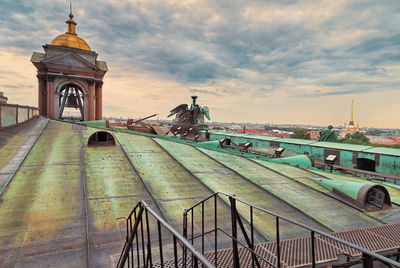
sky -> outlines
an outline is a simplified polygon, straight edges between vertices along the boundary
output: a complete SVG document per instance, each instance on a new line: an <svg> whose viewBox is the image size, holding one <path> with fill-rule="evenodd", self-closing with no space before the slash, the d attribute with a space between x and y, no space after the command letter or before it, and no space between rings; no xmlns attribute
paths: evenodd
<svg viewBox="0 0 400 268"><path fill-rule="evenodd" d="M305 1L283 0L278 1L202 0L157 1L149 0L71 1L78 35L87 41L91 48L99 54L98 60L106 61L109 69L104 79L103 92L103 115L138 118L157 113L159 118L166 118L170 110L182 103L190 103L192 94L199 96L198 103L209 107L212 121L304 124L323 125L342 125L349 120L351 101L354 100L354 119L363 127L381 127L400 128L400 1L371 1L367 0L349 1ZM36 68L29 62L33 51L43 52L42 45L50 43L56 36L65 33L69 10L69 0L0 0L0 88L12 103L37 106L37 87Z"/></svg>

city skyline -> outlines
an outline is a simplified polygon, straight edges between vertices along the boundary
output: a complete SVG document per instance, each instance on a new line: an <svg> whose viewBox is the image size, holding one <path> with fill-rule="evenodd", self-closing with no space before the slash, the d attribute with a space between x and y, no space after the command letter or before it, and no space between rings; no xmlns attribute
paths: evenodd
<svg viewBox="0 0 400 268"><path fill-rule="evenodd" d="M99 1L95 3L88 1L72 2L78 36L85 39L102 60L107 61L109 68L104 80L104 116L141 117L157 112L160 118L166 118L170 109L181 103L190 103L190 95L199 95L199 105L209 105L212 121L224 122L260 122L323 125L341 125L349 120L351 100L355 100L354 119L362 127L379 127L400 128L400 117L393 116L399 111L400 85L398 76L400 56L397 48L400 37L400 30L396 26L400 19L398 3L372 1L320 2L302 1L264 2L260 1L242 2L185 1L176 3L159 1ZM32 51L42 51L41 47L66 30L65 21L68 17L69 1L45 1L1 1L0 56L3 63L0 67L0 91L4 91L10 102L37 106L37 84L35 68L29 61Z"/></svg>

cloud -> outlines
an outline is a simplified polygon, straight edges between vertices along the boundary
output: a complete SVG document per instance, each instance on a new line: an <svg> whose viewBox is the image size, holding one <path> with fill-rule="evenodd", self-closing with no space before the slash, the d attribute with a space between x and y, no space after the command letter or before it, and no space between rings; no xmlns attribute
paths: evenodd
<svg viewBox="0 0 400 268"><path fill-rule="evenodd" d="M208 90L196 89L190 89L190 92L195 93L206 94L216 96L221 96L221 94L219 92L215 91Z"/></svg>

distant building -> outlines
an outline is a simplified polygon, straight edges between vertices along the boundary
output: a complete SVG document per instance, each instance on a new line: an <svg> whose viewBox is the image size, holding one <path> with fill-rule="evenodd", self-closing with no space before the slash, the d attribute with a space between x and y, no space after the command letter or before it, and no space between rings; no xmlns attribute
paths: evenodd
<svg viewBox="0 0 400 268"><path fill-rule="evenodd" d="M352 134L360 131L358 124L357 122L355 125L353 118L353 103L354 101L352 100L351 112L350 119L349 123L347 124L345 128L342 132L342 135L345 136L347 134Z"/></svg>
<svg viewBox="0 0 400 268"><path fill-rule="evenodd" d="M310 132L310 136L311 140L318 140L320 136L320 135L319 131L308 131L309 134Z"/></svg>

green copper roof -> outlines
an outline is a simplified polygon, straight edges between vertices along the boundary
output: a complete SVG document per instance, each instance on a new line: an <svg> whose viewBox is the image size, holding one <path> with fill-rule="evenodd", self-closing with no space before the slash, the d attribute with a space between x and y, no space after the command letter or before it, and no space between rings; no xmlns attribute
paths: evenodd
<svg viewBox="0 0 400 268"><path fill-rule="evenodd" d="M77 124L80 124L85 125L91 127L102 128L106 128L106 121L104 120L97 120L95 121L89 121L77 122Z"/></svg>
<svg viewBox="0 0 400 268"><path fill-rule="evenodd" d="M270 136L263 135L251 134L243 134L240 136L242 136L255 139L270 141L272 141L276 140L281 139L280 137Z"/></svg>
<svg viewBox="0 0 400 268"><path fill-rule="evenodd" d="M363 152L372 153L376 153L380 154L389 155L400 156L400 149L393 148L379 147L374 147L364 150L363 151Z"/></svg>
<svg viewBox="0 0 400 268"><path fill-rule="evenodd" d="M85 267L89 261L91 267L109 266L110 258L120 255L125 227L122 217L127 216L134 204L143 199L176 228L182 230L182 211L215 191L226 191L266 208L319 229L338 230L380 225L381 222L299 181L314 175L308 170L273 162L261 163L262 157L241 153L235 150L216 149L218 141L206 143L207 148L199 148L200 143L194 143L171 137L164 137L115 128L109 131L116 139L116 146L87 146L88 138L95 132L105 127L105 121L84 122L80 125L51 120L16 172L15 176L2 195L0 209L0 250L7 258L5 266L28 266ZM0 142L5 141L0 148L0 159L9 152L15 155L19 145L26 143L22 133L6 136L1 131ZM269 237L275 238L275 220L269 216L254 224ZM281 222L281 237L303 236L303 232ZM221 204L218 218L229 227L231 222L223 222L231 213L225 201L217 199ZM237 205L246 227L250 224L248 211ZM205 228L210 231L213 223L208 209L205 213ZM201 213L196 212L194 216L196 223L201 223ZM3 160L2 165L7 165L10 161ZM201 224L195 224L197 233ZM262 219L256 212L253 217Z"/></svg>
<svg viewBox="0 0 400 268"><path fill-rule="evenodd" d="M281 163L289 164L293 166L298 166L302 168L311 168L312 166L312 164L310 160L307 156L303 155L298 155L296 156L292 156L281 158L271 159L270 161L274 162Z"/></svg>
<svg viewBox="0 0 400 268"><path fill-rule="evenodd" d="M34 52L33 53L31 58L31 62L39 62L43 60L44 60L45 56L45 54L44 53Z"/></svg>
<svg viewBox="0 0 400 268"><path fill-rule="evenodd" d="M108 69L107 65L105 61L96 61L96 65L100 70L104 71L108 71Z"/></svg>
<svg viewBox="0 0 400 268"><path fill-rule="evenodd" d="M356 200L357 200L359 190L367 183L352 182L342 181L337 181L328 179L316 178L309 178L309 179L318 184L331 191L333 191L334 188L339 191Z"/></svg>
<svg viewBox="0 0 400 268"><path fill-rule="evenodd" d="M345 150L358 151L358 152L363 151L372 147L369 145L360 145L343 143L329 142L315 142L317 143L313 143L312 146L319 147L328 148Z"/></svg>
<svg viewBox="0 0 400 268"><path fill-rule="evenodd" d="M299 139L289 138L281 138L275 141L280 142L282 142L294 144L307 145L316 143L316 141L314 140Z"/></svg>

